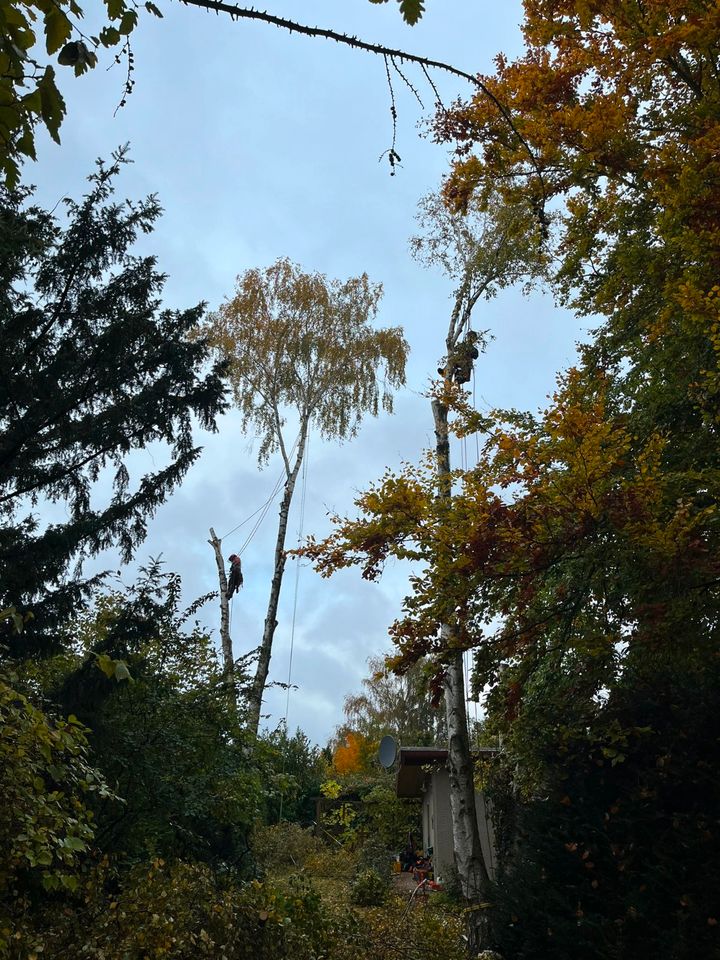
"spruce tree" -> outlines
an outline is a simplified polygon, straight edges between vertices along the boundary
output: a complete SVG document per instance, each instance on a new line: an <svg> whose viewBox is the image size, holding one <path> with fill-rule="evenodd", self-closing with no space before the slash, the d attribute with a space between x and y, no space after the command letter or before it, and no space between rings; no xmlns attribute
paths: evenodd
<svg viewBox="0 0 720 960"><path fill-rule="evenodd" d="M119 203L112 200L115 180L127 158L123 148L107 166L99 160L87 193L80 202L65 198L65 218L31 204L31 191L0 188L0 607L11 605L34 614L20 637L8 631L3 641L13 654L41 652L57 647L56 625L78 605L93 585L71 563L115 546L126 563L145 536L148 519L175 488L201 451L193 442L193 425L214 430L216 416L225 409L222 363L211 363L205 339L191 337L204 312L203 304L185 310L163 309L160 300L166 278L158 269L156 258L131 253L139 233L151 233L161 212L157 197ZM132 477L131 453L158 442L167 444L168 463L154 472ZM64 505L61 518L47 524L48 504Z"/></svg>

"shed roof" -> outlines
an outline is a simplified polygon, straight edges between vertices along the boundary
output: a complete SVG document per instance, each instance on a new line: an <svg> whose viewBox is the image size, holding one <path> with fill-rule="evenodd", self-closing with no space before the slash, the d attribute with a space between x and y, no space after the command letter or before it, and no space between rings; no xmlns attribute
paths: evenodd
<svg viewBox="0 0 720 960"><path fill-rule="evenodd" d="M434 769L443 767L447 760L448 752L446 748L426 747L401 747L399 751L399 763L396 781L396 796L403 798L419 798L422 794L426 776ZM494 755L499 751L492 747L482 747L472 751L474 755Z"/></svg>

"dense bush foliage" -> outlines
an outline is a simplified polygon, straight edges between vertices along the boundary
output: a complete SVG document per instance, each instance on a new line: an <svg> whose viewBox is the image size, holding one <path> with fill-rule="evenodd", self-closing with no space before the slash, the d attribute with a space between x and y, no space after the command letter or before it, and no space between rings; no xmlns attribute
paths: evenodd
<svg viewBox="0 0 720 960"><path fill-rule="evenodd" d="M309 825L315 818L315 798L320 795L320 786L327 773L327 762L319 747L311 743L306 735L299 728L292 737L281 724L276 730L262 735L262 740L268 763L272 770L276 789L267 793L265 817L269 823L276 823L281 820L299 822Z"/></svg>
<svg viewBox="0 0 720 960"><path fill-rule="evenodd" d="M585 712L572 714L568 709L549 712L549 686L573 681L559 663L555 673L538 679L513 732L513 754L522 756L524 751L540 762L534 785L525 781L526 794L518 803L517 778L505 765L494 768L490 786L503 820L500 891L506 949L511 957L531 959L571 942L583 956L591 958L651 957L687 958L716 955L719 914L716 892L720 883L720 837L714 812L720 809L720 783L714 773L720 763L720 722L716 705L720 673L717 662L660 661L647 655L628 666L621 680L601 704L586 703Z"/></svg>
<svg viewBox="0 0 720 960"><path fill-rule="evenodd" d="M78 887L78 875L83 854L93 839L94 831L88 803L90 793L108 793L102 778L88 763L86 732L74 717L64 721L49 718L0 678L0 956L9 946L15 925L36 899L51 891L75 891Z"/></svg>
<svg viewBox="0 0 720 960"><path fill-rule="evenodd" d="M284 956L313 960L329 948L330 926L317 895L299 879L284 887L253 882L240 885L201 864L155 862L138 866L121 878L111 876L105 866L92 871L72 909L61 911L47 909L34 917L45 922L41 930L29 925L18 931L10 953L12 960L28 957L28 948L41 949L44 960L65 960L72 955L104 960L170 957L174 960L201 958L229 960L271 960Z"/></svg>
<svg viewBox="0 0 720 960"><path fill-rule="evenodd" d="M323 852L324 848L322 841L315 837L310 829L302 828L298 823L284 822L279 824L269 825L258 824L254 829L251 840L252 850L257 867L264 872L287 868L293 868L297 870L305 865L309 858L316 857Z"/></svg>
<svg viewBox="0 0 720 960"><path fill-rule="evenodd" d="M421 835L421 801L400 799L396 796L393 783L380 781L363 795L364 812L367 831L387 849L394 852L398 852L406 847L411 833L417 837Z"/></svg>
<svg viewBox="0 0 720 960"><path fill-rule="evenodd" d="M71 654L43 666L47 692L65 712L75 713L91 730L88 735L94 761L118 796L93 805L99 849L136 863L149 857L189 858L250 870L247 836L255 820L264 816L267 796L271 795L276 782L262 743L253 754L248 749L211 639L192 620L198 605L185 612L180 608L181 584L177 576L164 573L160 564L152 563L135 585L99 596L93 607L79 614L67 628ZM109 678L97 665L106 657L125 663L130 679ZM26 666L29 682L34 668Z"/></svg>
<svg viewBox="0 0 720 960"><path fill-rule="evenodd" d="M351 899L353 903L364 906L380 906L386 901L388 893L388 880L373 869L364 869L356 875L351 886Z"/></svg>
<svg viewBox="0 0 720 960"><path fill-rule="evenodd" d="M378 835L369 835L359 848L357 858L357 871L361 872L368 869L377 873L380 877L389 881L391 870L391 865L394 857Z"/></svg>
<svg viewBox="0 0 720 960"><path fill-rule="evenodd" d="M20 920L7 953L9 960L25 960L34 953L46 960L63 960L74 956L102 960L155 960L162 957L172 960L275 960L284 956L305 960L356 960L359 955L371 960L395 960L406 955L422 960L460 960L465 957L461 919L421 898L408 912L406 897L388 896L387 886L382 886L381 906L351 906L347 880L336 880L319 895L313 878L293 876L281 881L239 883L228 875L223 876L206 865L155 860L119 874L106 859L85 870L80 886L62 911L50 902Z"/></svg>
<svg viewBox="0 0 720 960"><path fill-rule="evenodd" d="M330 844L323 844L321 848L306 859L305 866L308 873L314 876L326 879L347 880L353 876L357 867L357 853L345 847L331 848Z"/></svg>

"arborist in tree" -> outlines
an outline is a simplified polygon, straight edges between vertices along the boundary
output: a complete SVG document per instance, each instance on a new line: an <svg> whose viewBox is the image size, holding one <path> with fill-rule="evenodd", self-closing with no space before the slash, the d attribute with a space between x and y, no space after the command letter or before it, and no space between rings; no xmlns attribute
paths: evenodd
<svg viewBox="0 0 720 960"><path fill-rule="evenodd" d="M243 577L240 557L236 554L232 554L229 558L231 565L228 580L228 587L227 596L229 600L240 588L243 584Z"/></svg>
<svg viewBox="0 0 720 960"><path fill-rule="evenodd" d="M438 373L444 377L447 369L449 373L449 378L454 379L457 384L464 384L471 380L474 361L478 358L479 352L475 344L479 337L478 332L469 330L464 339L458 343L448 359L447 368L439 368Z"/></svg>
<svg viewBox="0 0 720 960"><path fill-rule="evenodd" d="M451 377L459 384L464 384L471 380L474 361L478 358L479 354L476 344L479 334L475 331L469 329L464 340L458 343L450 359Z"/></svg>

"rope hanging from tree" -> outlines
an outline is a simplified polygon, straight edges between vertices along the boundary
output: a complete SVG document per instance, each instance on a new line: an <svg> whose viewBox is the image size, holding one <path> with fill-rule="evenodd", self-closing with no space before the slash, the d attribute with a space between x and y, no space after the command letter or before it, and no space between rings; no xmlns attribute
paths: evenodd
<svg viewBox="0 0 720 960"><path fill-rule="evenodd" d="M288 721L290 697L292 686L292 675L296 621L298 599L300 570L302 565L299 559L296 560L292 618L291 623L289 660L286 687L286 703L283 723L286 739L288 735ZM308 436L302 469L300 510L298 528L298 548L302 543L304 532L305 510L307 486L307 474L310 445L310 440ZM278 822L282 822L282 816L284 800L284 788L281 781L281 786ZM287 750L283 755L282 773L284 778L286 768Z"/></svg>

